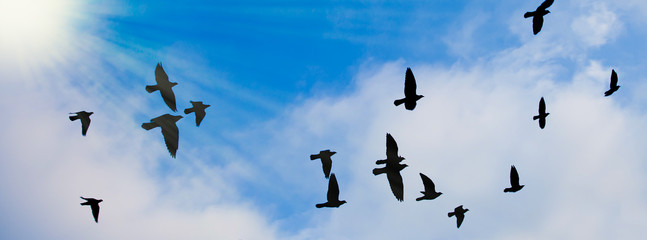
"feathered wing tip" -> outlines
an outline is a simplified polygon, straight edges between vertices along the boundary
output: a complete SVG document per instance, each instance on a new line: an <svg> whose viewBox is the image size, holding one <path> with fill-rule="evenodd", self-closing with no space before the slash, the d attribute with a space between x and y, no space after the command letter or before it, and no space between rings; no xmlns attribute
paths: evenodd
<svg viewBox="0 0 647 240"><path fill-rule="evenodd" d="M184 113L187 114L194 112L194 108L188 108L184 110Z"/></svg>
<svg viewBox="0 0 647 240"><path fill-rule="evenodd" d="M532 16L534 16L534 12L527 12L524 14L524 18L534 17Z"/></svg>
<svg viewBox="0 0 647 240"><path fill-rule="evenodd" d="M151 93L158 90L160 89L156 86L158 85L147 85L145 88L148 93Z"/></svg>
<svg viewBox="0 0 647 240"><path fill-rule="evenodd" d="M154 128L157 127L157 124L153 123L143 123L142 126L142 128L146 129L144 130L149 130Z"/></svg>
<svg viewBox="0 0 647 240"><path fill-rule="evenodd" d="M399 99L394 101L394 105L397 106L398 106L404 103L405 101L404 97L403 99Z"/></svg>

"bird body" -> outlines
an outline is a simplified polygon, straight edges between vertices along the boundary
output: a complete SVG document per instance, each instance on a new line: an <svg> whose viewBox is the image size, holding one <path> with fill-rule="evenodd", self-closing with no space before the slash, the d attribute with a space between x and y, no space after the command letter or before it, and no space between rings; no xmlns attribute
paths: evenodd
<svg viewBox="0 0 647 240"><path fill-rule="evenodd" d="M432 180L425 175L421 173L420 172L421 179L422 179L425 190L420 192L424 195L416 199L416 201L427 200L432 200L438 197L443 193L439 192L436 192L435 187L435 185Z"/></svg>
<svg viewBox="0 0 647 240"><path fill-rule="evenodd" d="M330 176L329 180L329 184L327 194L327 202L319 204L315 204L317 208L328 207L333 207L337 208L342 205L346 203L346 201L344 200L339 201L339 189L337 180L334 173Z"/></svg>
<svg viewBox="0 0 647 240"><path fill-rule="evenodd" d="M504 192L516 192L522 189L525 185L519 185L519 176L515 166L513 164L511 167L510 176L510 180L511 186L510 188L506 188L505 187Z"/></svg>
<svg viewBox="0 0 647 240"><path fill-rule="evenodd" d="M89 205L91 208L94 219L96 223L98 223L99 209L100 211L99 203L103 201L102 199L86 198L82 197L79 197L87 202L81 203L81 205Z"/></svg>
<svg viewBox="0 0 647 240"><path fill-rule="evenodd" d="M87 132L88 129L91 121L90 116L91 114L92 116L93 112L79 111L81 112L71 113L69 114L76 114L73 116L69 116L69 119L72 121L76 121L74 120L80 119L82 126L82 135L85 136L86 136Z"/></svg>
<svg viewBox="0 0 647 240"><path fill-rule="evenodd" d="M618 83L618 78L617 74L613 68L612 70L610 82L610 89L605 92L605 96L609 96L619 89L620 86L616 84Z"/></svg>
<svg viewBox="0 0 647 240"><path fill-rule="evenodd" d="M321 159L322 164L322 168L324 173L325 178L329 178L331 170L332 164L331 156L337 153L333 151L327 150L323 150L322 152L321 150L319 154L314 154L310 155L310 159L312 160Z"/></svg>
<svg viewBox="0 0 647 240"><path fill-rule="evenodd" d="M165 114L158 117L151 119L151 122L142 124L142 129L149 130L160 126L162 133L163 137L168 150L172 157L175 158L178 147L179 135L179 130L177 127L176 122L182 118L182 116L176 116L168 114Z"/></svg>
<svg viewBox="0 0 647 240"><path fill-rule="evenodd" d="M381 168L377 168L373 169L373 174L377 176L377 175L381 174L386 173L389 184L392 192L398 201L404 201L404 191L403 180L400 171L407 167L407 164L401 164L400 162L406 158L398 156L398 149L397 144L391 135L387 132L386 142L387 152L386 150L387 159L381 160L376 161L376 164L385 164L385 166Z"/></svg>
<svg viewBox="0 0 647 240"><path fill-rule="evenodd" d="M456 207L454 211L455 212L450 212L448 213L448 217L456 216L457 222L457 227L458 229L461 225L464 219L465 215L464 214L470 209L463 209L463 205L459 205L461 206Z"/></svg>
<svg viewBox="0 0 647 240"><path fill-rule="evenodd" d="M534 35L538 34L541 30L543 25L544 19L543 20L544 15L545 15L551 12L546 9L549 7L553 4L554 0L545 0L535 11L531 12L527 12L524 14L524 18L528 18L533 17L533 31Z"/></svg>
<svg viewBox="0 0 647 240"><path fill-rule="evenodd" d="M394 106L398 106L404 103L405 105L405 109L410 110L414 110L416 106L419 99L423 97L422 95L417 95L416 91L417 87L416 81L414 76L410 68L407 69L405 76L405 86L404 88L405 98L399 99L394 101Z"/></svg>
<svg viewBox="0 0 647 240"><path fill-rule="evenodd" d="M540 128L542 129L545 127L546 121L546 117L551 113L546 113L546 107L545 102L543 97L542 97L539 102L538 115L534 116L533 115L533 120L538 120Z"/></svg>
<svg viewBox="0 0 647 240"><path fill-rule="evenodd" d="M147 92L151 93L155 91L159 90L162 97L167 106L173 111L177 111L176 106L175 96L172 87L178 84L174 82L170 82L168 76L165 72L163 68L161 63L158 63L155 70L155 78L157 85L147 85L145 89Z"/></svg>
<svg viewBox="0 0 647 240"><path fill-rule="evenodd" d="M202 121L206 114L205 109L211 105L202 104L204 103L200 101L190 101L193 107L185 109L184 112L185 114L189 114L193 112L195 112L196 118L196 126L200 126L201 121Z"/></svg>

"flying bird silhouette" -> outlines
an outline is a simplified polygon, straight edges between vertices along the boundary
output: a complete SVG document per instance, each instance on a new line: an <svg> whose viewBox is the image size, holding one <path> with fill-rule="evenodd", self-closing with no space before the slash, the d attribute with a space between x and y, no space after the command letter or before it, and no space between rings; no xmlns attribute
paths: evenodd
<svg viewBox="0 0 647 240"><path fill-rule="evenodd" d="M99 203L103 201L102 199L86 198L82 197L79 197L87 202L81 203L81 205L90 205L95 222L98 223L99 209L100 211Z"/></svg>
<svg viewBox="0 0 647 240"><path fill-rule="evenodd" d="M420 192L424 195L423 196L416 199L416 201L427 200L432 200L436 198L442 194L441 192L436 192L435 187L435 185L432 180L425 175L421 173L419 173L422 179L422 180L425 190Z"/></svg>
<svg viewBox="0 0 647 240"><path fill-rule="evenodd" d="M339 189L337 180L334 173L330 176L327 197L327 201L326 203L316 204L317 209L318 208L327 207L333 207L337 208L347 202L344 200L339 201Z"/></svg>
<svg viewBox="0 0 647 240"><path fill-rule="evenodd" d="M525 185L519 185L519 176L515 166L513 164L511 167L510 176L510 180L511 186L510 188L506 188L505 187L504 192L516 192L522 189Z"/></svg>
<svg viewBox="0 0 647 240"><path fill-rule="evenodd" d="M535 116L533 116L533 120L539 120L539 125L542 130L545 126L546 122L546 118L549 114L550 113L546 113L546 108L544 99L543 97L540 99L538 112L539 114Z"/></svg>
<svg viewBox="0 0 647 240"><path fill-rule="evenodd" d="M322 166L325 177L325 178L329 178L331 170L332 164L331 156L335 154L336 154L336 152L328 150L323 150L325 151L321 151L317 154L310 155L310 159L313 160L317 159L321 159Z"/></svg>
<svg viewBox="0 0 647 240"><path fill-rule="evenodd" d="M465 212L469 211L469 209L463 209L463 205L460 205L454 209L454 212L450 212L448 213L448 217L456 216L457 222L457 227L458 229L461 225L463 221L465 216Z"/></svg>
<svg viewBox="0 0 647 240"><path fill-rule="evenodd" d="M545 0L535 11L531 12L527 12L524 14L524 18L534 17L533 18L533 31L534 35L538 34L541 30L543 25L544 19L543 20L544 15L545 15L551 12L547 10L545 10L553 4L554 0Z"/></svg>
<svg viewBox="0 0 647 240"><path fill-rule="evenodd" d="M155 78L157 85L147 85L145 89L147 92L151 93L155 91L159 90L162 97L164 101L169 108L175 112L176 111L176 105L175 96L172 89L173 85L174 86L178 84L174 82L170 82L168 76L165 72L163 68L161 63L158 63L155 70Z"/></svg>
<svg viewBox="0 0 647 240"><path fill-rule="evenodd" d="M181 116L176 116L168 114L165 114L158 117L151 119L151 122L142 124L142 128L146 130L152 129L156 127L161 127L162 134L167 148L172 157L175 158L178 147L178 141L179 131L175 123L183 117Z"/></svg>
<svg viewBox="0 0 647 240"><path fill-rule="evenodd" d="M194 112L195 112L196 120L196 126L200 126L201 121L202 121L206 114L205 109L211 105L202 104L204 103L201 101L190 101L193 107L192 108L188 108L184 110L184 113L187 114Z"/></svg>
<svg viewBox="0 0 647 240"><path fill-rule="evenodd" d="M404 103L407 110L414 110L416 106L418 100L424 96L416 94L417 85L413 74L410 68L407 68L405 78L405 86L404 88L405 98L396 100L394 102L395 106L398 106Z"/></svg>
<svg viewBox="0 0 647 240"><path fill-rule="evenodd" d="M82 135L85 137L91 121L89 116L93 114L93 112L79 111L81 112L71 113L69 114L77 114L73 116L69 116L69 119L72 121L76 121L74 120L80 119L82 126Z"/></svg>
<svg viewBox="0 0 647 240"><path fill-rule="evenodd" d="M403 180L400 171L408 166L407 164L400 164L401 161L406 159L398 155L398 149L397 144L391 135L387 132L386 141L386 151L387 159L383 160L377 160L375 164L385 164L385 167L381 168L377 168L373 169L373 174L377 176L377 175L385 173L387 174L387 178L392 192L398 201L404 201L403 191L404 192Z"/></svg>
<svg viewBox="0 0 647 240"><path fill-rule="evenodd" d="M617 74L613 68L612 70L610 82L610 89L605 92L605 96L609 96L619 89L620 86L616 84L618 83L618 78Z"/></svg>

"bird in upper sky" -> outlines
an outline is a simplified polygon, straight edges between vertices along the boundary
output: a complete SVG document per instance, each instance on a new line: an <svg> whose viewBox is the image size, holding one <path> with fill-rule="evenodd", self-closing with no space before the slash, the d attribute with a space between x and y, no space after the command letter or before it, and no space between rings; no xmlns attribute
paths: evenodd
<svg viewBox="0 0 647 240"><path fill-rule="evenodd" d="M545 126L546 122L546 117L551 113L546 113L546 108L544 99L543 97L540 99L538 112L539 114L535 116L533 116L533 120L535 120L539 119L539 125L542 130Z"/></svg>
<svg viewBox="0 0 647 240"><path fill-rule="evenodd" d="M334 173L330 176L329 180L329 184L327 194L327 201L326 203L316 204L317 209L318 208L327 207L333 207L337 208L347 202L344 200L339 201L339 189L337 180Z"/></svg>
<svg viewBox="0 0 647 240"><path fill-rule="evenodd" d="M533 31L534 35L538 34L541 30L543 25L544 19L543 20L544 15L545 15L551 12L546 9L549 7L553 4L554 0L545 0L535 11L531 12L527 12L524 14L524 18L534 17L533 18Z"/></svg>
<svg viewBox="0 0 647 240"><path fill-rule="evenodd" d="M405 86L404 88L405 98L396 100L394 102L395 106L398 106L404 103L407 110L414 110L416 106L418 100L424 96L416 94L417 85L413 74L410 68L407 68L405 76Z"/></svg>
<svg viewBox="0 0 647 240"><path fill-rule="evenodd" d="M158 63L155 70L155 78L157 85L147 85L145 88L147 92L151 93L155 91L159 90L162 97L167 106L173 111L177 111L176 106L175 96L172 89L173 85L174 86L178 84L174 82L170 82L168 76L165 72L163 68L161 63Z"/></svg>
<svg viewBox="0 0 647 240"><path fill-rule="evenodd" d="M310 159L313 160L317 159L321 159L322 166L325 177L325 178L329 178L331 170L332 164L331 156L337 153L333 151L328 150L324 150L319 152L319 154L314 154L310 155Z"/></svg>
<svg viewBox="0 0 647 240"><path fill-rule="evenodd" d="M377 168L373 169L373 174L377 176L378 175L383 173L387 173L387 178L392 192L398 201L403 201L404 197L403 193L404 191L403 180L400 171L407 167L407 164L400 164L401 161L406 159L398 155L398 149L397 144L391 135L387 132L386 151L387 159L383 160L377 160L375 164L387 164L382 168Z"/></svg>
<svg viewBox="0 0 647 240"><path fill-rule="evenodd" d="M196 120L196 126L200 126L201 121L202 121L206 114L205 109L211 105L202 104L204 103L201 101L190 101L193 107L192 108L188 108L184 110L184 113L187 114L194 112L195 112Z"/></svg>
<svg viewBox="0 0 647 240"><path fill-rule="evenodd" d="M504 192L516 192L522 189L525 185L519 185L519 176L515 166L513 164L511 167L510 176L510 180L511 186L510 188L506 188L505 187Z"/></svg>
<svg viewBox="0 0 647 240"><path fill-rule="evenodd" d="M168 114L165 114L158 117L151 119L151 122L142 124L142 128L148 130L152 129L156 127L161 127L162 134L167 148L172 157L175 158L178 147L179 131L175 123L183 117L181 116L176 116Z"/></svg>
<svg viewBox="0 0 647 240"><path fill-rule="evenodd" d="M612 70L610 82L610 89L605 92L605 96L609 96L619 89L620 86L616 84L618 83L618 78L617 74L613 68Z"/></svg>
<svg viewBox="0 0 647 240"><path fill-rule="evenodd" d="M432 200L436 198L442 194L442 192L436 192L435 187L435 185L432 180L425 175L421 173L419 173L422 179L422 181L425 189L426 190L419 192L423 194L423 196L416 199L416 201L427 200Z"/></svg>
<svg viewBox="0 0 647 240"><path fill-rule="evenodd" d="M100 211L99 203L103 201L102 199L86 198L85 198L81 196L80 198L86 201L86 202L81 203L81 205L90 205L95 222L98 223L99 209Z"/></svg>
<svg viewBox="0 0 647 240"><path fill-rule="evenodd" d="M85 137L91 121L89 116L93 114L93 112L79 111L81 112L71 113L69 114L77 114L73 116L69 116L69 119L72 121L76 121L74 120L80 119L82 126L82 135Z"/></svg>
<svg viewBox="0 0 647 240"><path fill-rule="evenodd" d="M450 212L448 213L448 217L456 216L457 222L457 227L458 229L461 225L463 221L465 216L465 212L469 211L469 209L463 209L463 205L459 205L461 206L456 207L454 211L455 212Z"/></svg>

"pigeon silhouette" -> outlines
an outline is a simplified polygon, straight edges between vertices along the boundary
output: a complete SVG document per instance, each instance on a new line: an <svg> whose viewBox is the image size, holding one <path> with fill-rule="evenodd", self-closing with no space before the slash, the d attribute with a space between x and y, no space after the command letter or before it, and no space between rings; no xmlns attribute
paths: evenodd
<svg viewBox="0 0 647 240"><path fill-rule="evenodd" d="M394 102L395 106L398 106L404 103L407 110L414 110L416 106L418 100L424 96L416 94L417 85L413 74L410 68L407 68L405 78L405 86L404 88L405 98L396 100Z"/></svg>
<svg viewBox="0 0 647 240"><path fill-rule="evenodd" d="M74 120L80 119L82 126L82 135L85 137L91 121L89 116L93 114L93 112L79 111L81 112L71 113L69 114L77 114L73 116L69 116L69 119L72 121L76 121Z"/></svg>
<svg viewBox="0 0 647 240"><path fill-rule="evenodd" d="M330 176L327 197L327 201L326 203L316 204L317 209L318 208L327 207L333 207L337 208L347 202L344 200L339 201L339 189L337 180L334 173Z"/></svg>
<svg viewBox="0 0 647 240"><path fill-rule="evenodd" d="M158 117L151 119L151 122L142 124L142 128L146 130L152 129L156 127L161 127L162 134L166 145L169 152L174 159L178 148L179 131L175 123L183 117L181 116L176 116L168 114L165 114Z"/></svg>
<svg viewBox="0 0 647 240"><path fill-rule="evenodd" d="M506 188L505 187L504 192L516 192L522 189L525 185L519 185L519 176L515 166L513 164L511 167L510 176L510 180L511 186L510 188Z"/></svg>
<svg viewBox="0 0 647 240"><path fill-rule="evenodd" d="M435 187L435 185L432 180L425 175L421 173L419 173L422 179L422 180L425 190L420 192L424 195L423 196L416 199L416 201L427 200L432 200L436 198L442 194L441 192L436 192Z"/></svg>
<svg viewBox="0 0 647 240"><path fill-rule="evenodd" d="M550 113L546 113L546 108L544 99L543 97L540 99L538 112L539 114L535 116L533 116L533 120L539 120L539 125L542 130L545 126L546 122L546 118L549 114Z"/></svg>
<svg viewBox="0 0 647 240"><path fill-rule="evenodd" d="M170 82L168 76L165 72L163 68L161 63L158 63L155 70L155 77L157 85L147 85L145 89L147 92L151 93L155 91L159 90L162 97L164 101L169 108L175 112L176 111L176 105L175 96L172 90L173 85L174 86L178 84L174 82Z"/></svg>
<svg viewBox="0 0 647 240"><path fill-rule="evenodd" d="M328 150L324 150L322 151L321 151L317 154L310 155L310 159L313 160L317 159L321 159L322 166L325 177L325 178L329 178L331 170L332 164L331 156L335 154L336 154L336 152Z"/></svg>
<svg viewBox="0 0 647 240"><path fill-rule="evenodd" d="M90 205L95 222L98 223L99 211L100 210L99 203L103 201L102 199L86 198L85 198L81 196L80 198L86 201L86 202L81 203L81 205Z"/></svg>
<svg viewBox="0 0 647 240"><path fill-rule="evenodd" d="M618 78L617 74L613 68L612 70L610 82L610 89L605 92L605 96L609 96L613 94L614 92L618 90L620 86L616 84L618 83Z"/></svg>
<svg viewBox="0 0 647 240"><path fill-rule="evenodd" d="M448 213L448 217L456 216L457 222L457 227L458 229L461 225L463 221L465 216L465 212L469 211L469 209L463 209L463 205L460 205L454 209L454 212L450 212Z"/></svg>
<svg viewBox="0 0 647 240"><path fill-rule="evenodd" d="M200 126L201 121L202 121L206 114L205 109L211 105L202 104L204 103L200 101L190 101L193 107L185 109L184 112L185 114L189 114L193 112L195 112L196 120L196 126Z"/></svg>
<svg viewBox="0 0 647 240"><path fill-rule="evenodd" d="M545 0L535 11L531 12L527 12L524 14L524 18L534 17L533 18L533 31L534 35L538 34L541 30L543 25L544 19L543 20L544 15L545 15L551 12L547 10L545 10L553 4L554 0Z"/></svg>
<svg viewBox="0 0 647 240"><path fill-rule="evenodd" d="M377 176L377 175L385 173L387 174L387 178L392 192L398 201L403 201L404 197L403 193L404 191L403 180L400 171L408 166L407 164L400 164L401 161L406 159L398 155L398 149L397 144L391 135L387 132L387 142L386 140L387 152L386 150L387 159L383 160L377 160L375 164L385 164L385 167L381 168L377 168L373 169L373 174Z"/></svg>

